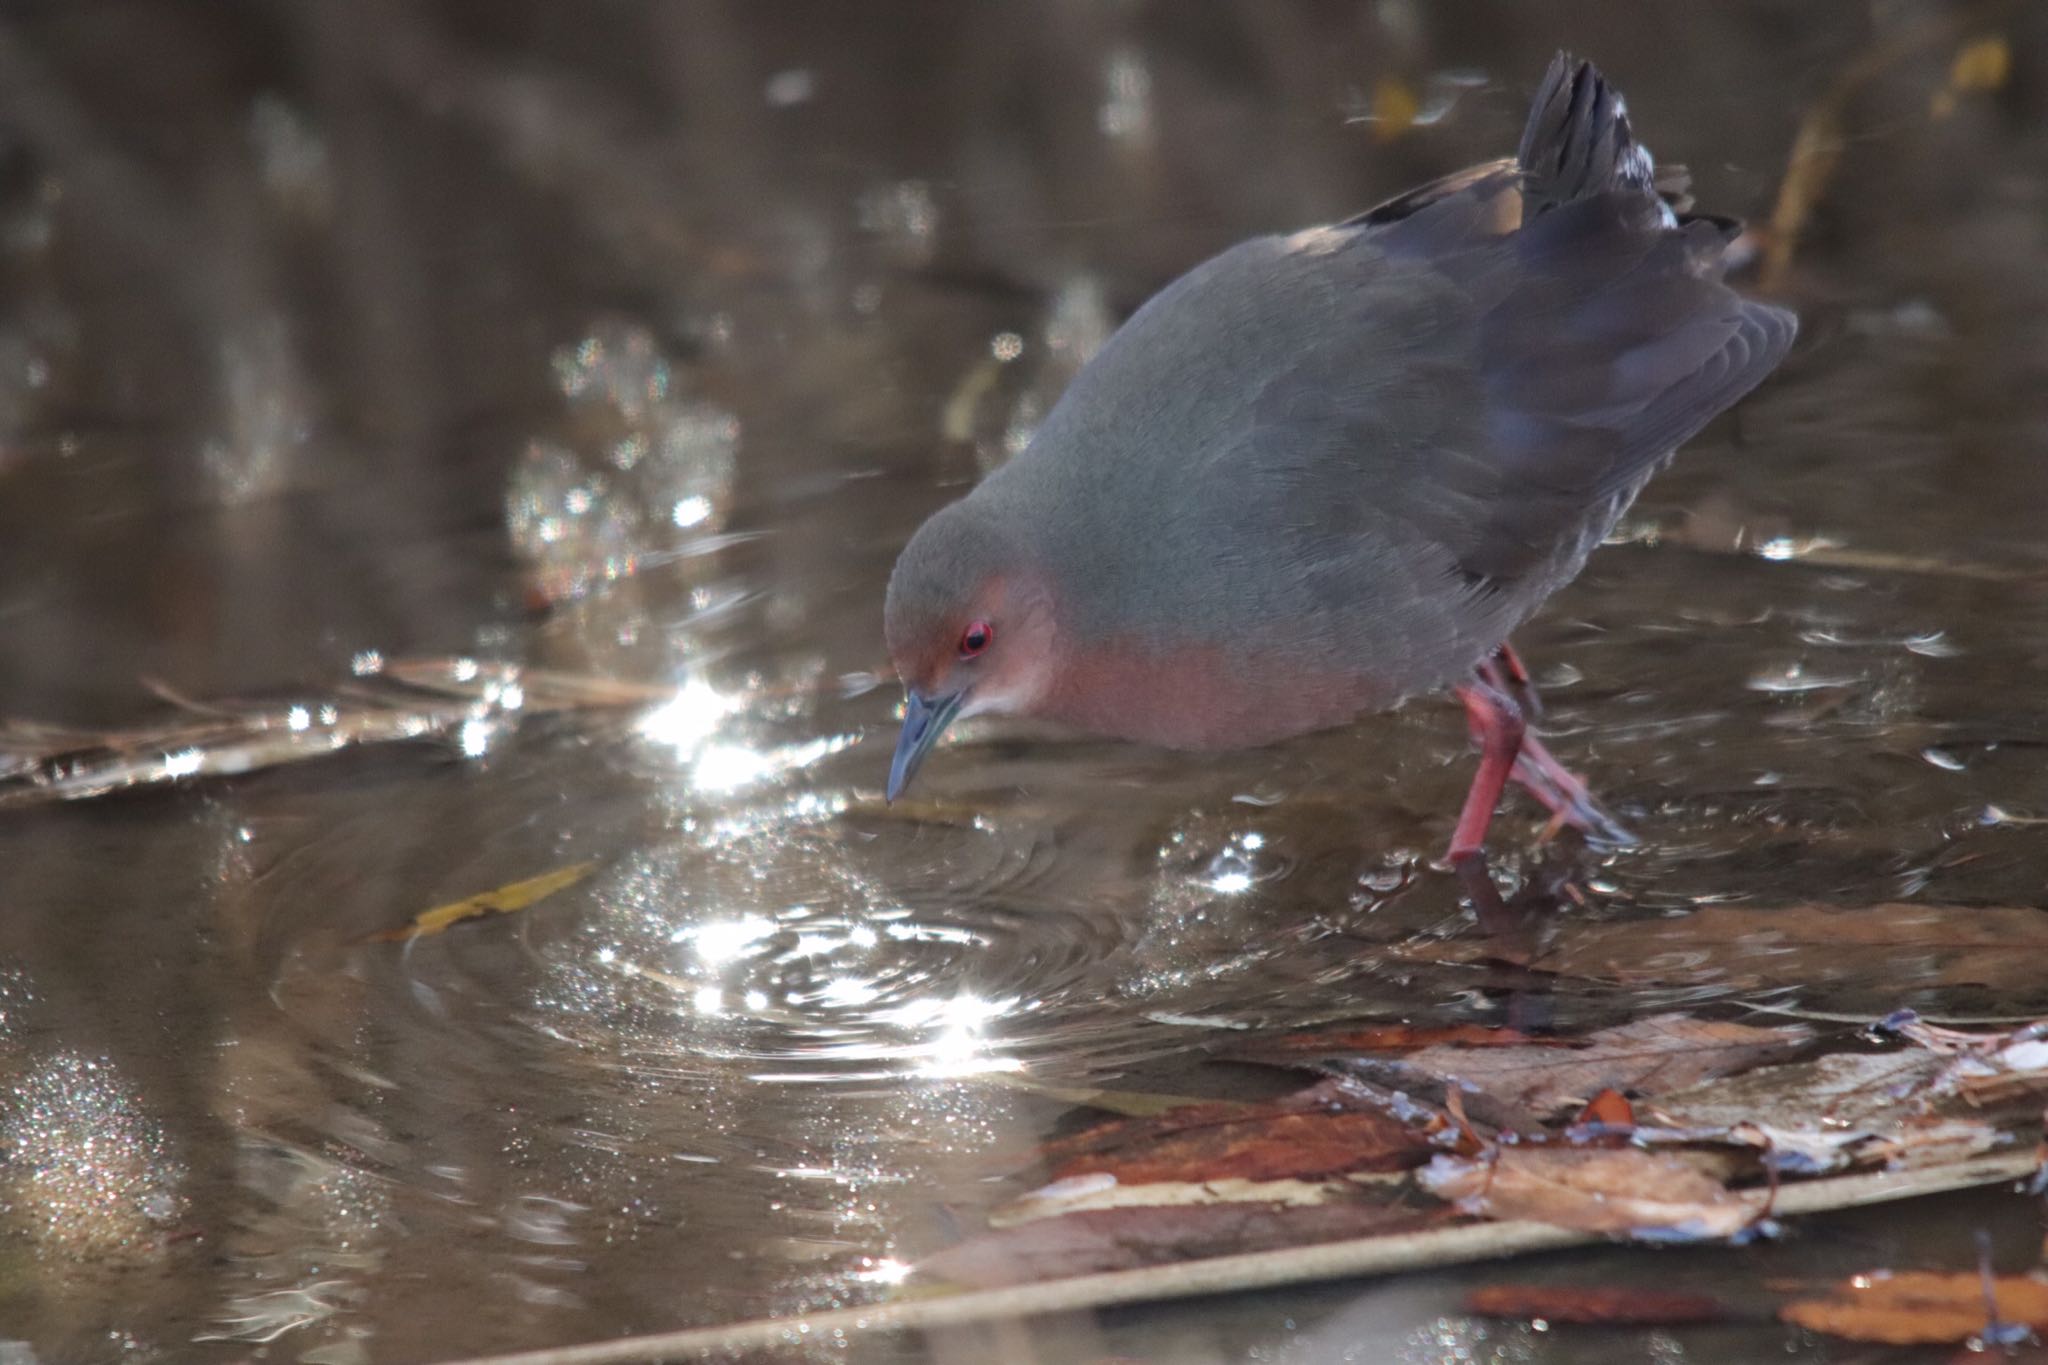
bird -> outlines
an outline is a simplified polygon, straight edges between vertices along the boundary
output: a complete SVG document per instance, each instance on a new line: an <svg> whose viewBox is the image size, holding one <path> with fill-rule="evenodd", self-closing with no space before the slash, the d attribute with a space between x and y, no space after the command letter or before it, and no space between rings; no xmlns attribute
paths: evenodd
<svg viewBox="0 0 2048 1365"><path fill-rule="evenodd" d="M1693 210L1684 168L1658 165L1633 133L1623 97L1592 63L1559 52L1538 87L1516 154L1437 179L1339 223L1247 239L1188 271L1142 304L1074 377L1024 449L923 523L904 546L887 585L882 626L906 698L885 797L899 798L950 723L980 713L1045 719L1097 735L1193 752L1256 746L1334 727L1447 688L1462 702L1480 761L1448 843L1451 866L1482 860L1488 828L1511 779L1595 844L1633 840L1532 730L1537 694L1508 637L1571 579L1676 449L1770 375L1793 345L1797 317L1725 284L1741 224Z"/></svg>

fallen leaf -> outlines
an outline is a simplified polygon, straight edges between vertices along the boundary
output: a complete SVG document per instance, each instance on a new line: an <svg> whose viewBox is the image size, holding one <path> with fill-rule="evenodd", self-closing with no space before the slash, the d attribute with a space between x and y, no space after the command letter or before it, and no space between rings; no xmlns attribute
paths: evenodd
<svg viewBox="0 0 2048 1365"><path fill-rule="evenodd" d="M1848 109L1860 91L1892 66L1922 50L1951 40L1959 29L1975 21L1975 7L1965 6L1901 28L1862 50L1846 64L1803 115L1769 221L1769 245L1760 282L1767 292L1774 292L1784 285L1804 226L1829 185L1843 148L1853 142L1848 125Z"/></svg>
<svg viewBox="0 0 2048 1365"><path fill-rule="evenodd" d="M1748 1130L1754 1141L1768 1149L1766 1159L1782 1170L1816 1174L1853 1164L1860 1150L1884 1134L1896 1134L1915 1113L1913 1097L1939 1074L1944 1060L1924 1051L1844 1053L1759 1070L1665 1095L1648 1106L1651 1116L1666 1127L1697 1132Z"/></svg>
<svg viewBox="0 0 2048 1365"><path fill-rule="evenodd" d="M1294 1180L1247 1180L1234 1177L1197 1182L1165 1181L1126 1184L1107 1174L1071 1177L1040 1187L1019 1198L991 1209L987 1217L991 1228L1007 1228L1035 1220L1105 1210L1230 1203L1304 1207L1355 1198L1361 1182L1399 1178L1388 1174L1373 1173L1315 1181Z"/></svg>
<svg viewBox="0 0 2048 1365"><path fill-rule="evenodd" d="M1933 1025L1908 1012L1885 1021L1884 1026L1930 1051L1948 1059L1927 1089L1941 1096L1957 1095L1974 1108L2023 1099L2030 1102L2048 1086L2048 1024L2032 1023L2011 1032L1977 1033Z"/></svg>
<svg viewBox="0 0 2048 1365"><path fill-rule="evenodd" d="M1628 1148L1613 1150L1542 1146L1505 1146L1479 1157L1438 1156L1416 1176L1422 1186L1465 1212L1498 1220L1527 1219L1582 1231L1647 1240L1693 1240L1734 1236L1765 1212L1764 1199L1741 1197L1679 1155Z"/></svg>
<svg viewBox="0 0 2048 1365"><path fill-rule="evenodd" d="M1239 1203L1093 1211L1040 1220L978 1236L937 1253L921 1264L919 1269L960 1284L988 1286L1136 1268L1212 1256L1258 1252L1413 1230L1441 1221L1442 1212L1374 1200L1358 1200L1295 1208Z"/></svg>
<svg viewBox="0 0 2048 1365"><path fill-rule="evenodd" d="M1573 1120L1571 1126L1576 1128L1592 1125L1613 1129L1624 1129L1633 1127L1635 1123L1633 1108L1625 1097L1613 1089L1604 1089L1594 1096Z"/></svg>
<svg viewBox="0 0 2048 1365"><path fill-rule="evenodd" d="M1799 1300L1783 1306L1780 1315L1785 1321L1820 1332L1857 1341L1897 1345L1960 1343L1983 1331L1989 1324L1985 1277L1975 1272L1878 1272L1857 1276L1837 1286L1827 1297ZM2048 1329L2048 1281L2028 1276L1993 1278L1999 1322Z"/></svg>
<svg viewBox="0 0 2048 1365"><path fill-rule="evenodd" d="M1413 89L1405 81L1390 77L1376 84L1372 93L1370 116L1375 140L1385 142L1395 140L1413 127L1421 110L1420 100Z"/></svg>
<svg viewBox="0 0 2048 1365"><path fill-rule="evenodd" d="M1386 1065L1393 1073L1434 1078L1488 1094L1541 1116L1585 1102L1605 1089L1652 1096L1788 1056L1811 1042L1811 1031L1800 1026L1762 1027L1669 1014L1590 1034L1575 1047L1504 1046L1473 1049L1447 1045L1428 1048Z"/></svg>
<svg viewBox="0 0 2048 1365"><path fill-rule="evenodd" d="M1124 1185L1179 1181L1315 1179L1356 1172L1403 1170L1422 1163L1437 1149L1420 1128L1387 1114L1349 1083L1338 1077L1279 1100L1257 1104L1202 1104L1173 1109L1158 1117L1112 1121L1045 1147L1054 1182L1092 1175L1111 1175Z"/></svg>
<svg viewBox="0 0 2048 1365"><path fill-rule="evenodd" d="M1958 107L1960 94L1993 91L2003 87L2009 79L2012 65L2010 43L2005 37L1995 35L1967 43L1960 48L1952 62L1947 85L1930 97L1930 114L1937 119L1951 116Z"/></svg>
<svg viewBox="0 0 2048 1365"><path fill-rule="evenodd" d="M1213 1103L1205 1098L1164 1093L1061 1086L1039 1081L1022 1072L990 1071L986 1077L990 1084L1033 1094L1078 1107L1094 1109L1127 1117L1154 1117L1177 1109Z"/></svg>
<svg viewBox="0 0 2048 1365"><path fill-rule="evenodd" d="M1602 1287L1569 1285L1505 1284L1483 1286L1467 1292L1464 1310L1477 1315L1510 1319L1600 1325L1674 1325L1726 1321L1736 1316L1727 1303L1707 1295L1642 1288Z"/></svg>
<svg viewBox="0 0 2048 1365"><path fill-rule="evenodd" d="M596 865L585 861L422 912L405 926L371 935L367 942L397 942L435 935L464 920L491 915L515 913L585 879Z"/></svg>
<svg viewBox="0 0 2048 1365"><path fill-rule="evenodd" d="M1572 1046L1571 1039L1541 1039L1510 1028L1466 1023L1451 1026L1427 1027L1401 1024L1359 1026L1290 1034L1250 1042L1223 1054L1231 1058L1280 1063L1324 1057L1345 1057L1371 1053L1410 1052L1437 1045L1452 1044L1468 1047L1525 1045L1540 1046Z"/></svg>
<svg viewBox="0 0 2048 1365"><path fill-rule="evenodd" d="M1864 907L1797 905L1779 908L1705 906L1680 917L1607 923L1570 930L1530 966L1540 971L1632 985L1714 985L1739 991L1794 986L1806 990L1839 982L1860 985L1889 982L1899 988L1972 985L2038 995L2043 979L2037 965L2048 948L2048 911L2027 907L1980 907L1911 903L1883 903ZM1484 957L1485 946L1461 940L1404 945L1401 956L1444 962L1471 962Z"/></svg>

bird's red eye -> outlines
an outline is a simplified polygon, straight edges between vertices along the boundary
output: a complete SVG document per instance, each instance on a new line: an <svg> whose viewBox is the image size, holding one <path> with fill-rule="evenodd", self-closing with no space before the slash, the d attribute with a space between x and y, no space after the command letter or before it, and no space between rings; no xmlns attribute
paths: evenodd
<svg viewBox="0 0 2048 1365"><path fill-rule="evenodd" d="M986 651L993 639L993 628L987 621L977 620L968 625L964 630L959 640L959 656L964 659L976 657Z"/></svg>

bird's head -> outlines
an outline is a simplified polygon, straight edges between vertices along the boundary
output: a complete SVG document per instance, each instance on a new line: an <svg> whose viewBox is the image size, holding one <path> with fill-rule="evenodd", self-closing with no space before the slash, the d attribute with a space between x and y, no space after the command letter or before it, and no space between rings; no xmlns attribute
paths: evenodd
<svg viewBox="0 0 2048 1365"><path fill-rule="evenodd" d="M885 608L885 633L892 660L906 691L905 717L885 791L892 802L901 793L952 720L983 712L1028 713L1044 695L1051 679L1055 646L1052 604L1043 579L997 511L970 499L940 510L918 530L899 557L889 584Z"/></svg>

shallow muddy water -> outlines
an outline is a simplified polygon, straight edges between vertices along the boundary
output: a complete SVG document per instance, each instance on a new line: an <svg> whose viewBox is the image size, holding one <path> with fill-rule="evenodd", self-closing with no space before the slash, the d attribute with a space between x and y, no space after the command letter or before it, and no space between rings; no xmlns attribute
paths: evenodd
<svg viewBox="0 0 2048 1365"><path fill-rule="evenodd" d="M979 723L934 755L909 802L881 803L898 702L879 643L882 584L910 529L1014 448L1115 321L1178 271L1248 233L1325 221L1513 144L1527 94L1560 44L1603 63L1659 157L1690 163L1705 207L1767 218L1800 120L1864 52L1949 12L1933 5L1020 4L1006 7L103 4L0 17L0 717L91 730L175 715L151 686L209 706L259 700L314 737L340 726L397 660L440 657L650 685L663 700L539 715L504 684L435 738L83 802L0 809L0 1359L440 1360L887 1298L917 1261L1027 1184L1034 1146L1073 1117L1072 1088L1270 1094L1280 1078L1203 1059L1244 1032L1341 1018L1588 1026L1673 1007L1741 1017L2048 1014L2048 975L2024 962L1959 983L1937 956L1847 947L1826 972L1773 973L1782 940L1740 939L1624 984L1560 980L1543 989L1423 946L1472 932L1456 883L1430 868L1469 776L1462 718L1438 701L1269 749L1200 759ZM1550 703L1544 731L1645 840L1619 855L1539 849L1535 809L1511 803L1494 836L1502 883L1570 880L1582 900L1557 924L1667 923L1700 906L2048 905L2048 29L2038 8L1999 7L1917 41L1843 102L1836 165L1782 285L1805 330L1783 371L1649 488L1612 546L1517 639ZM1460 1317L1453 1274L1128 1309L1014 1331L814 1343L819 1358L1229 1361L1866 1359L1779 1326L1540 1332ZM1606 1281L1831 1276L1874 1264L1972 1265L1980 1226L2017 1267L2039 1246L2031 1204L1979 1194L1818 1221L1766 1250L1575 1253L1522 1269ZM583 863L588 874L539 904L405 942L377 940L429 908ZM1988 90L1952 78L1960 43L2002 37L2008 65ZM0 752L5 795L48 777L21 728Z"/></svg>

